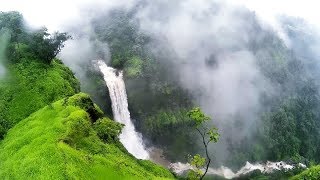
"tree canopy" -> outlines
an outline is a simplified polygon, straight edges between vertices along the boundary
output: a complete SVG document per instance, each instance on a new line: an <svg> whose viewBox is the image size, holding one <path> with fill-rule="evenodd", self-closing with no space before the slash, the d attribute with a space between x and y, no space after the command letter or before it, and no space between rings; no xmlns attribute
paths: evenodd
<svg viewBox="0 0 320 180"><path fill-rule="evenodd" d="M24 22L23 16L17 12L13 11L11 12L0 12L0 30L8 32L10 35L10 40L6 54L7 54L9 62L17 62L24 58L30 58L45 62L45 63L50 64L52 61L58 54L64 46L65 41L66 41L72 37L66 33L55 32L51 34L49 33L47 28L33 29L27 26Z"/></svg>

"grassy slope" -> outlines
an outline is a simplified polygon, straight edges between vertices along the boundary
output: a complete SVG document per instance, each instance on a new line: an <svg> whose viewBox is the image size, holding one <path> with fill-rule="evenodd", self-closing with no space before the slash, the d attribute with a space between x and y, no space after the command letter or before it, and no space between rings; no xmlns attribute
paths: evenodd
<svg viewBox="0 0 320 180"><path fill-rule="evenodd" d="M91 120L89 114L84 110L84 106L74 102L88 102L89 97L82 93L74 96L68 99L61 100L34 113L30 116L19 123L9 131L6 137L0 144L0 179L67 179L155 179L163 177L169 178L173 178L172 174L167 170L148 161L143 161L137 160L130 155L123 151L115 144L104 144L98 137L92 127Z"/></svg>
<svg viewBox="0 0 320 180"><path fill-rule="evenodd" d="M9 73L6 79L0 79L0 126L2 125L6 130L21 120L27 117L32 113L54 101L61 99L61 98L73 95L80 90L78 81L76 80L71 71L57 60L53 61L51 65L47 65L36 61L26 60L25 61L18 63L8 65L8 69Z"/></svg>

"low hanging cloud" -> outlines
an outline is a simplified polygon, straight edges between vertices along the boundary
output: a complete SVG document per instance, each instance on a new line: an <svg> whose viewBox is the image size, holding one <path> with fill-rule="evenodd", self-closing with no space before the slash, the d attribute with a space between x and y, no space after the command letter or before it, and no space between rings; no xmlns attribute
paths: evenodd
<svg viewBox="0 0 320 180"><path fill-rule="evenodd" d="M6 54L5 54L7 46L8 46L9 38L10 38L9 33L3 30L0 30L0 78L4 77L6 73L6 69L4 64L6 60Z"/></svg>
<svg viewBox="0 0 320 180"><path fill-rule="evenodd" d="M172 59L176 65L176 70L179 74L181 84L195 94L196 100L209 114L214 116L221 121L226 121L240 115L247 117L248 120L253 119L254 115L260 109L260 95L264 92L272 89L268 82L259 70L255 57L248 49L249 42L254 38L259 38L259 34L255 34L256 20L251 18L255 16L245 9L221 3L213 3L202 0L197 1L187 0L185 1L175 1L175 3L169 3L161 1L154 1L140 8L136 17L139 19L142 31L156 37L164 38L170 47L172 47L177 56L177 59ZM160 9L169 9L167 12Z"/></svg>

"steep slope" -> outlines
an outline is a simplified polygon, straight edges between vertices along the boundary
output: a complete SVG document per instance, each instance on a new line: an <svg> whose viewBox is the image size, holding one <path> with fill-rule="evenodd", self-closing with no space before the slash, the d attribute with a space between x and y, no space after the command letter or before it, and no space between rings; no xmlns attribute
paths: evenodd
<svg viewBox="0 0 320 180"><path fill-rule="evenodd" d="M20 122L14 127L10 129L5 139L0 143L0 179L105 179L158 179L173 178L173 175L167 170L148 161L137 160L132 156L128 154L118 140L106 143L101 140L94 129L93 122L97 120L103 116L101 110L94 105L88 95L81 93L68 98L58 101L43 108ZM107 126L106 131L110 130L114 126Z"/></svg>
<svg viewBox="0 0 320 180"><path fill-rule="evenodd" d="M72 72L58 60L54 60L50 65L46 64L30 59L26 59L18 63L13 63L8 65L8 75L5 79L0 79L0 139L8 129L21 120L27 118L30 114L51 103L64 97L71 96L80 91L80 86L78 81L74 76Z"/></svg>

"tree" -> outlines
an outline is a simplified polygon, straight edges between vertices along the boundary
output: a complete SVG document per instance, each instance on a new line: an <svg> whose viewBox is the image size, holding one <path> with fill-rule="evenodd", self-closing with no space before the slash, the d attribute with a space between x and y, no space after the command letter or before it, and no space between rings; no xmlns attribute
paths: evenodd
<svg viewBox="0 0 320 180"><path fill-rule="evenodd" d="M201 137L205 150L206 158L202 157L198 154L190 158L190 163L193 167L193 170L189 171L188 176L188 178L193 179L198 179L202 180L204 178L208 171L211 161L211 159L208 152L208 146L210 142L214 142L214 143L218 142L220 135L217 128L213 126L209 129L207 123L211 118L207 116L203 113L199 107L196 107L191 110L187 113L188 117L194 122L194 126L197 131ZM200 170L204 167L205 167L205 171Z"/></svg>
<svg viewBox="0 0 320 180"><path fill-rule="evenodd" d="M10 11L12 12L0 12L0 29L2 29L4 28L9 30L11 35L11 41L16 43L18 40L19 33L20 34L21 34L23 30L23 18L21 13L14 11Z"/></svg>
<svg viewBox="0 0 320 180"><path fill-rule="evenodd" d="M64 46L64 42L71 38L71 36L66 33L55 32L52 34L48 33L48 31L46 28L42 28L37 31L33 33L29 43L30 47L30 50L35 54L38 59L50 64L53 58L55 58Z"/></svg>

